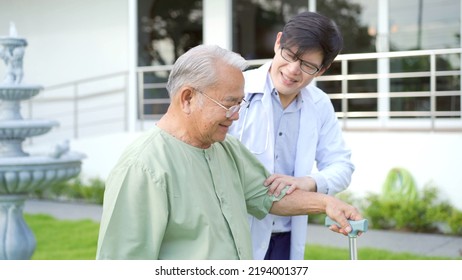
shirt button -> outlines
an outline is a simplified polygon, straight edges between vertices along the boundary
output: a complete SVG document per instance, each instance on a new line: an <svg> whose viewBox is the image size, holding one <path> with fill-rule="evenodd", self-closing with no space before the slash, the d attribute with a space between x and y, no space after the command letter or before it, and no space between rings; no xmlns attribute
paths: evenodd
<svg viewBox="0 0 462 280"><path fill-rule="evenodd" d="M281 132L279 132L279 136L282 136L284 134Z"/></svg>

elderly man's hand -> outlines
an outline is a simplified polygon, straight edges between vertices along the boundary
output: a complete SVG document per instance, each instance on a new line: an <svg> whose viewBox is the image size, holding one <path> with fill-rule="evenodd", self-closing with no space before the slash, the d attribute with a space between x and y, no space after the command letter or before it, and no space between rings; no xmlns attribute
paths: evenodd
<svg viewBox="0 0 462 280"><path fill-rule="evenodd" d="M349 220L359 220L364 219L359 212L355 207L344 202L334 197L328 196L326 199L326 207L325 214L340 225L340 227L335 224L331 225L329 229L335 232L340 233L346 235L351 232L352 229L348 221ZM357 233L359 237L362 233Z"/></svg>

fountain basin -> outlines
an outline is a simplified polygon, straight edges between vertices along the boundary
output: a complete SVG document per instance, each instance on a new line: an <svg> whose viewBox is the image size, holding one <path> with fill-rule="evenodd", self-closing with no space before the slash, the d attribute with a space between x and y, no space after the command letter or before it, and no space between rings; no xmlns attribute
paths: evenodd
<svg viewBox="0 0 462 280"><path fill-rule="evenodd" d="M27 41L25 38L15 37L10 36L10 37L1 36L0 39L0 44L6 47L12 47L23 46L23 47L27 46Z"/></svg>
<svg viewBox="0 0 462 280"><path fill-rule="evenodd" d="M43 91L43 87L39 85L25 85L19 84L11 85L7 84L3 84L1 85L0 86L0 98L1 100L10 101L23 100L27 100L33 97L38 94L42 89Z"/></svg>
<svg viewBox="0 0 462 280"><path fill-rule="evenodd" d="M81 161L85 156L79 153L70 152L58 158L54 158L49 156L36 156L24 157L0 158L0 195L7 194L22 194L32 192L46 187L53 183L67 180L78 175L81 170Z"/></svg>
<svg viewBox="0 0 462 280"><path fill-rule="evenodd" d="M0 139L23 139L35 136L42 135L50 131L52 127L58 126L59 124L58 122L49 120L26 120L28 121L20 120L6 120L4 121L0 121Z"/></svg>

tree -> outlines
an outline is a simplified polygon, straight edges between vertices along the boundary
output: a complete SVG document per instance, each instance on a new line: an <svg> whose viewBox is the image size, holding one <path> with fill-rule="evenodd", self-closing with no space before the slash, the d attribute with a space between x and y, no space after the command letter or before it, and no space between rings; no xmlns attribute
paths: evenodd
<svg viewBox="0 0 462 280"><path fill-rule="evenodd" d="M341 53L356 53L373 52L375 51L374 38L368 34L368 27L362 24L360 18L362 11L362 6L359 4L349 2L351 1L341 0L327 0L323 1L317 1L317 8L318 12L334 20L339 27L343 35L344 41L344 47Z"/></svg>
<svg viewBox="0 0 462 280"><path fill-rule="evenodd" d="M149 53L151 60L147 65L156 64L172 64L178 57L191 48L202 43L202 0L196 0L185 1L179 0L152 0L149 9L149 15L141 18L141 31L142 35L148 35L149 40L145 41L143 49ZM168 41L173 48L173 53L162 52L158 44L163 41Z"/></svg>

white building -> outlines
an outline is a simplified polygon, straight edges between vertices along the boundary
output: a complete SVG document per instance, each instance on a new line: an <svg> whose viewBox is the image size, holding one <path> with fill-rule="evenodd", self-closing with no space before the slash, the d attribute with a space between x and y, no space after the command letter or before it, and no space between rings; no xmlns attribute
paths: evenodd
<svg viewBox="0 0 462 280"><path fill-rule="evenodd" d="M330 94L341 119L347 143L352 149L356 169L349 191L360 195L369 192L379 193L388 170L394 167L404 167L413 174L420 188L432 180L454 205L462 210L462 130L460 73L461 55L462 6L459 0L345 0L346 7L331 7L329 0L286 1L248 0L197 0L193 1L165 0L78 0L68 1L46 0L0 0L0 37L9 35L10 22L14 22L19 36L27 39L28 43L24 60L25 77L23 83L42 84L46 90L30 102L22 103L23 118L41 118L57 120L61 125L46 135L27 141L25 149L32 152L43 152L64 139L72 139L72 149L87 154L81 174L88 178L94 177L105 178L125 146L144 130L149 128L167 107L168 99L164 87L169 66L158 66L164 63L171 64L178 53L193 43L214 43L239 52L249 59L271 58L264 46L272 48L273 38L283 22L293 14L303 10L317 10L336 19L345 35L345 52L338 58L338 64L316 82ZM168 31L177 23L182 32L181 43L176 42ZM189 9L184 19L179 16L181 9ZM4 65L0 62L0 77L4 72ZM181 23L186 18L190 24ZM360 7L359 12L352 7Z"/></svg>

